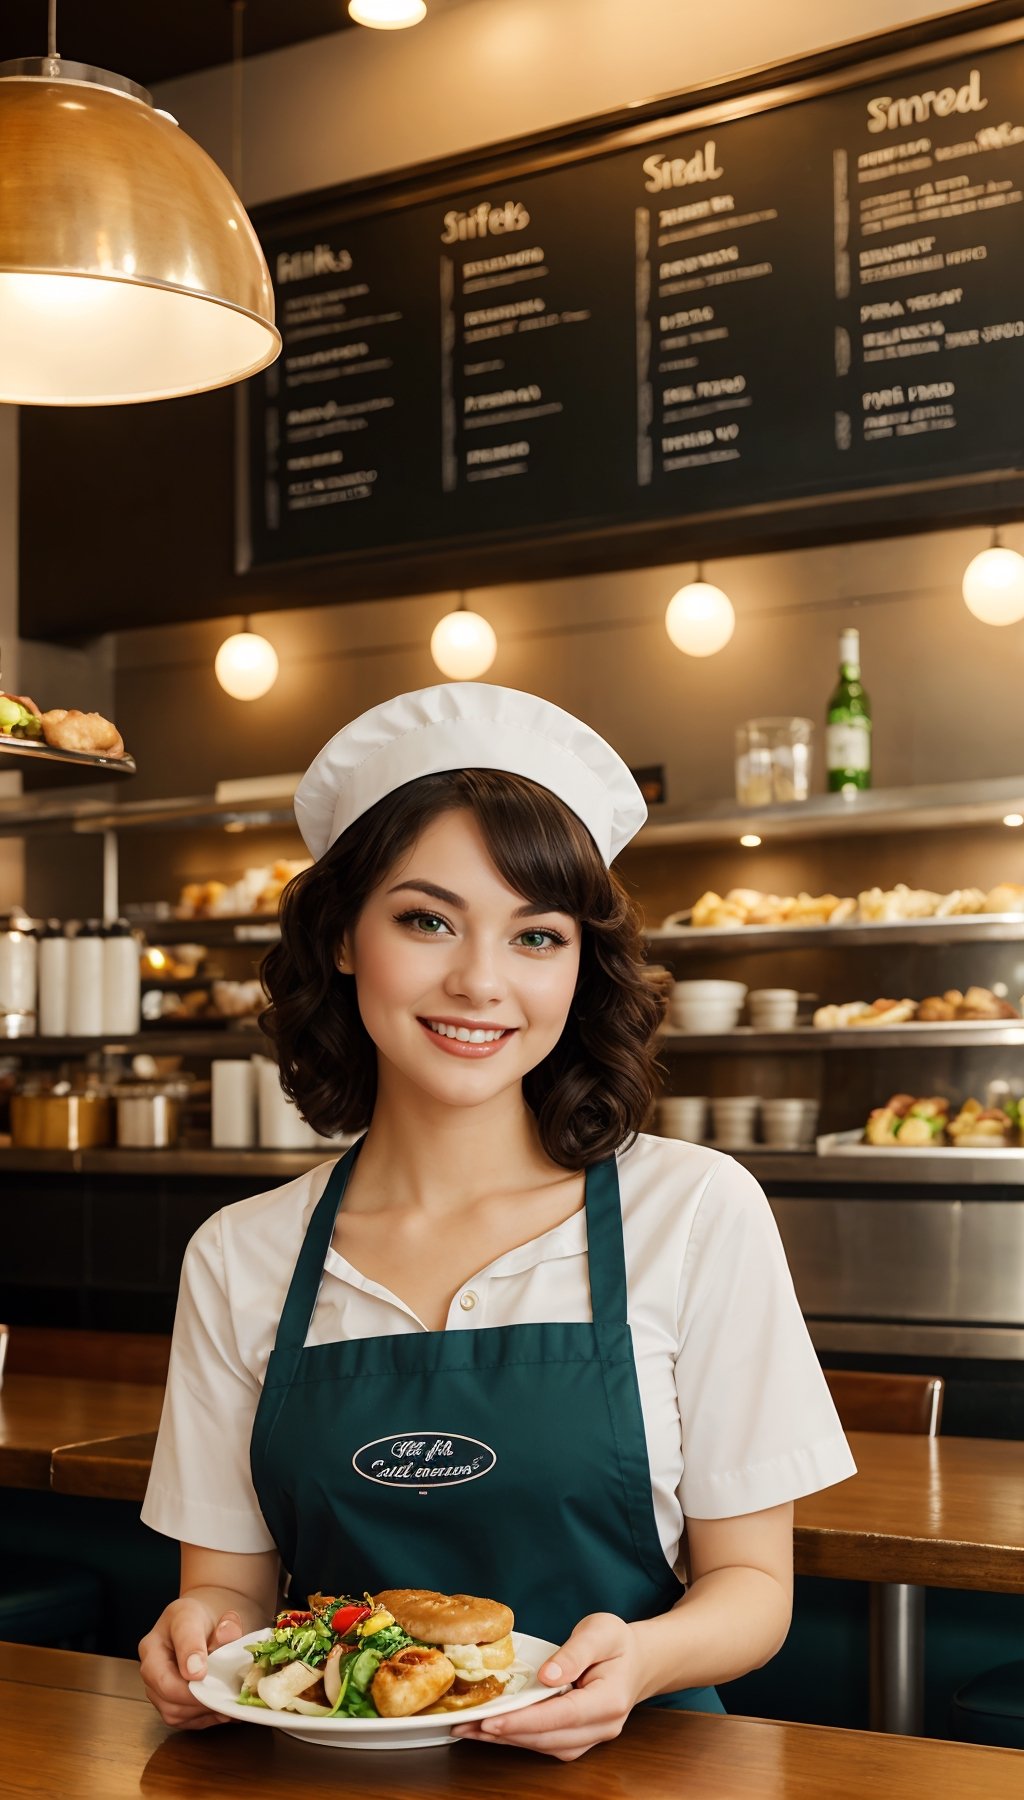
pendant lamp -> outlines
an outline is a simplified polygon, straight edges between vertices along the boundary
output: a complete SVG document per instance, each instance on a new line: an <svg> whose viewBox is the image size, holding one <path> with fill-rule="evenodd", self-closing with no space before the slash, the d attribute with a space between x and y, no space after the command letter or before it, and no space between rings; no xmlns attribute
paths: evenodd
<svg viewBox="0 0 1024 1800"><path fill-rule="evenodd" d="M232 185L210 157L135 83L114 73L58 58L54 0L50 4L50 54L0 65L0 401L31 405L105 405L157 400L217 388L253 375L275 359L281 348L269 271L253 227Z"/></svg>

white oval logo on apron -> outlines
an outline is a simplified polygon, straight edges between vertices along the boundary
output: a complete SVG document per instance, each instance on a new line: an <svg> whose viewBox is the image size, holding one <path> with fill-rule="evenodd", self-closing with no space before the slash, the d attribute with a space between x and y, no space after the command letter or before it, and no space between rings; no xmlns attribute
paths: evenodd
<svg viewBox="0 0 1024 1800"><path fill-rule="evenodd" d="M463 1484L481 1478L493 1470L498 1459L494 1450L478 1439L434 1432L412 1432L380 1438L364 1445L353 1454L352 1464L357 1473L369 1480L388 1487L427 1492L433 1489Z"/></svg>

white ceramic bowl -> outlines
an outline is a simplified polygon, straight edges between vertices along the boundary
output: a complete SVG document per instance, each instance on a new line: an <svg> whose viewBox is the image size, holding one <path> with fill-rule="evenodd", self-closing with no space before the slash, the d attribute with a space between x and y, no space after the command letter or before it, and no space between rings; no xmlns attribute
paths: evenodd
<svg viewBox="0 0 1024 1800"><path fill-rule="evenodd" d="M669 1023L674 1029L690 1032L728 1032L736 1027L740 1014L742 1001L672 1001L669 1010Z"/></svg>
<svg viewBox="0 0 1024 1800"><path fill-rule="evenodd" d="M672 990L672 1001L688 1000L699 1001L729 1001L741 1006L749 991L744 983L721 980L688 980L674 982Z"/></svg>

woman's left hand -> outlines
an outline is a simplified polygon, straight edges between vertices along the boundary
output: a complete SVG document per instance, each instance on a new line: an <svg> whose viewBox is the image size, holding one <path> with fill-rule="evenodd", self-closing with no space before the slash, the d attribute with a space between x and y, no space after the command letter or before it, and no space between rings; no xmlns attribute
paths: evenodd
<svg viewBox="0 0 1024 1800"><path fill-rule="evenodd" d="M594 1745L617 1737L641 1692L640 1659L636 1636L631 1625L612 1613L594 1613L582 1619L560 1650L538 1670L539 1681L554 1688L572 1681L572 1691L520 1711L453 1727L455 1737L527 1748L567 1761L576 1759Z"/></svg>

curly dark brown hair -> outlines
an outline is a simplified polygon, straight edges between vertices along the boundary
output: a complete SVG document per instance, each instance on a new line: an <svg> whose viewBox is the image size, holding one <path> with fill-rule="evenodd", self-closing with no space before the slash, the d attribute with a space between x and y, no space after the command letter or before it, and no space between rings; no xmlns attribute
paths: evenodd
<svg viewBox="0 0 1024 1800"><path fill-rule="evenodd" d="M260 1028L275 1044L283 1088L310 1124L324 1135L361 1131L369 1124L377 1095L376 1051L359 1013L354 980L338 973L335 960L344 934L355 923L367 899L435 817L464 807L473 813L499 874L527 901L571 915L581 926L581 961L573 1003L560 1039L548 1056L523 1079L523 1095L536 1118L544 1151L561 1168L584 1169L633 1139L646 1119L656 1086L655 1033L665 1013L667 975L645 965L638 912L619 878L605 866L585 825L547 789L511 773L472 769L425 776L398 788L357 819L316 863L289 883L281 902L281 941L264 958L261 976L271 1004L260 1016Z"/></svg>

